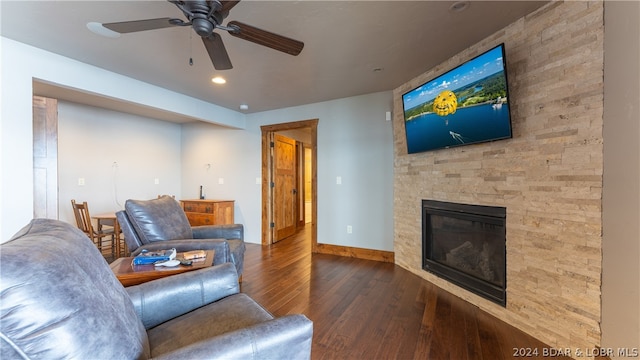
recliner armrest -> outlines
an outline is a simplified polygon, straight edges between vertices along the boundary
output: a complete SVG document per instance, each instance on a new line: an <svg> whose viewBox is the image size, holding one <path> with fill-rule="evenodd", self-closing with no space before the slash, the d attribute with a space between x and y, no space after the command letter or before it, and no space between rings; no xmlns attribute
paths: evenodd
<svg viewBox="0 0 640 360"><path fill-rule="evenodd" d="M288 315L202 341L169 353L163 354L153 358L154 360L167 359L201 359L214 357L227 360L236 359L310 359L313 330L313 323L303 315L296 315Z"/></svg>
<svg viewBox="0 0 640 360"><path fill-rule="evenodd" d="M228 296L239 292L238 276L234 265L229 262L209 268L191 271L163 278L138 285L125 288L131 299L137 314L147 329L203 306Z"/></svg>
<svg viewBox="0 0 640 360"><path fill-rule="evenodd" d="M193 237L196 239L217 238L232 239L239 239L244 240L244 230L242 224L230 224L226 225L212 225L196 226L192 227Z"/></svg>

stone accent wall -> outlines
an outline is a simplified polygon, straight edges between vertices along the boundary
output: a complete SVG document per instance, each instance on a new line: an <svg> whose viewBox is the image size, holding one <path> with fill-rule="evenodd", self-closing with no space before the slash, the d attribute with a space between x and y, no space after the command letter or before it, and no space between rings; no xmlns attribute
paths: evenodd
<svg viewBox="0 0 640 360"><path fill-rule="evenodd" d="M398 265L426 279L554 347L590 348L600 344L601 282L603 135L603 2L554 2L521 19L394 90L394 194L395 258ZM401 98L402 94L495 46L505 42L513 132L512 139L409 155L406 149ZM504 308L445 281L421 269L421 198L491 206L507 207L507 304Z"/></svg>

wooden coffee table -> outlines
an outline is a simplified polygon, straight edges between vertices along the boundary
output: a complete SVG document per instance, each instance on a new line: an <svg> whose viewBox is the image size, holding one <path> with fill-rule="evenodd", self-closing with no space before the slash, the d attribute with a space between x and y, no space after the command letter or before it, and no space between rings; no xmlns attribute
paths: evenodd
<svg viewBox="0 0 640 360"><path fill-rule="evenodd" d="M175 267L155 267L153 264L149 265L132 265L133 257L127 257L119 258L110 264L110 267L123 286L130 286L181 273L213 266L214 250L206 250L206 257L203 259L194 259L192 265L187 266L183 265L179 265ZM182 253L178 253L176 258L181 258Z"/></svg>

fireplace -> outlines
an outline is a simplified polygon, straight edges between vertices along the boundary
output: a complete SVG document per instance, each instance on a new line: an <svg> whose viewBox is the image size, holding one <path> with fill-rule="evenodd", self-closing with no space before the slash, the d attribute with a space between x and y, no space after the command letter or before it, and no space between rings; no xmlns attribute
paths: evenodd
<svg viewBox="0 0 640 360"><path fill-rule="evenodd" d="M423 269L476 294L506 307L506 208L463 204L429 200L422 200L423 243Z"/></svg>

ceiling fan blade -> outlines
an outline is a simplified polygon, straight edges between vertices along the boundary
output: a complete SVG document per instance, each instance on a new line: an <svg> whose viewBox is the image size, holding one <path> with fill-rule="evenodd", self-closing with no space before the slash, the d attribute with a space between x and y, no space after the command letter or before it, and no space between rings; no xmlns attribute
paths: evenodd
<svg viewBox="0 0 640 360"><path fill-rule="evenodd" d="M241 0L229 0L227 1L223 0L221 1L222 5L221 12L227 12L237 5L240 1Z"/></svg>
<svg viewBox="0 0 640 360"><path fill-rule="evenodd" d="M228 31L233 36L265 46L295 56L301 52L304 46L304 43L299 41L276 34L242 23L235 21L230 21L227 26L230 27L237 27L239 31Z"/></svg>
<svg viewBox="0 0 640 360"><path fill-rule="evenodd" d="M216 70L225 70L232 69L232 65L230 59L226 50L224 44L220 35L216 33L212 33L209 37L202 37L203 42L207 51Z"/></svg>
<svg viewBox="0 0 640 360"><path fill-rule="evenodd" d="M127 33L150 30L158 29L162 28L171 27L175 25L170 22L170 18L155 18L157 19L152 19L120 22L110 23L101 24L106 28L119 33Z"/></svg>

